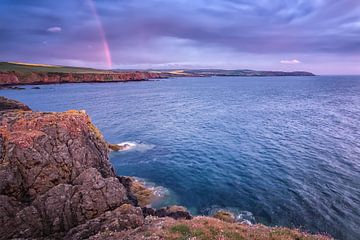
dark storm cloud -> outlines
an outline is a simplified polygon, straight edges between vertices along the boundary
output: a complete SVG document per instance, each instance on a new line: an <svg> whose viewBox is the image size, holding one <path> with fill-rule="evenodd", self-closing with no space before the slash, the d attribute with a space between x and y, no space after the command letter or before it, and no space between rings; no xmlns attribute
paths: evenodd
<svg viewBox="0 0 360 240"><path fill-rule="evenodd" d="M318 71L326 71L322 66L324 59L328 59L328 66L342 64L353 64L355 73L360 56L360 2L353 0L257 0L146 0L99 0L94 2L112 53L113 61L116 67L165 65L182 64L192 66L226 66L227 61L234 64L228 67L285 68L284 63L299 59L303 68L311 70L310 64ZM20 0L2 0L0 4L0 57L4 60L35 61L50 63L104 66L104 51L98 23L91 10L89 0L72 0L54 1L36 0L32 1Z"/></svg>

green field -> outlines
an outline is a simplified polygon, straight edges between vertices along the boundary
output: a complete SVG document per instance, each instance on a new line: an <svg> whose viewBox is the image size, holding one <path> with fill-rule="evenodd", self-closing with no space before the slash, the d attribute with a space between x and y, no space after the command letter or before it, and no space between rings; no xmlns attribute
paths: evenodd
<svg viewBox="0 0 360 240"><path fill-rule="evenodd" d="M0 62L0 72L10 72L12 71L24 73L36 72L40 72L73 73L112 73L112 71L101 70L89 68L72 67L64 66L47 65L41 64L34 64L20 63Z"/></svg>

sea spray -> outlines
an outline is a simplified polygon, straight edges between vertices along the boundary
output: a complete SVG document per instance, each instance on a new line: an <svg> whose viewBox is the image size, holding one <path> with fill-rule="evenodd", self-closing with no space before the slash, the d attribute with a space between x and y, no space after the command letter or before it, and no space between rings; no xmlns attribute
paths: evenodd
<svg viewBox="0 0 360 240"><path fill-rule="evenodd" d="M138 142L126 141L127 142L123 142L116 144L119 146L124 148L120 151L132 151L145 152L154 148L155 146L155 145Z"/></svg>
<svg viewBox="0 0 360 240"><path fill-rule="evenodd" d="M232 214L235 218L235 221L243 224L247 224L249 225L256 224L256 220L254 216L251 212L238 209L239 208L231 207L222 207L215 205L208 208L203 209L200 213L203 215L212 216L218 212L220 211L224 212L228 212Z"/></svg>

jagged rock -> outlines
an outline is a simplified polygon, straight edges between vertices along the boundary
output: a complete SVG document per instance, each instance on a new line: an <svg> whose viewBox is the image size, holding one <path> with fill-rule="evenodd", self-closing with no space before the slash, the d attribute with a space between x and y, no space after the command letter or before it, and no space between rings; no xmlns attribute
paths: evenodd
<svg viewBox="0 0 360 240"><path fill-rule="evenodd" d="M73 228L97 217L120 207L124 204L129 202L127 190L117 178L109 162L107 144L100 133L92 124L89 117L82 111L70 111L62 113L45 113L33 112L21 103L3 98L0 102L5 106L0 113L0 222L0 239L57 236L61 236ZM138 217L143 218L141 210L137 210ZM24 111L14 111L19 109Z"/></svg>
<svg viewBox="0 0 360 240"><path fill-rule="evenodd" d="M15 100L11 100L4 97L0 96L0 111L14 110L18 110L29 111L32 110L27 106L22 103Z"/></svg>
<svg viewBox="0 0 360 240"><path fill-rule="evenodd" d="M128 198L132 204L132 205L137 206L139 206L139 203L137 198L132 190L131 185L132 187L133 179L131 177L119 176L117 177L120 182L126 189L128 194Z"/></svg>
<svg viewBox="0 0 360 240"><path fill-rule="evenodd" d="M232 223L236 222L235 216L231 213L226 211L221 210L217 212L213 215L213 217L226 222Z"/></svg>
<svg viewBox="0 0 360 240"><path fill-rule="evenodd" d="M92 236L97 235L108 232L110 232L113 234L125 230L134 229L144 224L144 219L140 208L137 208L129 204L125 204L120 207L112 211L106 212L98 217L86 222L85 224L80 225L68 232L65 238L71 240L86 239Z"/></svg>
<svg viewBox="0 0 360 240"><path fill-rule="evenodd" d="M0 117L0 141L3 150L1 157L2 163L0 167L0 178L7 181L0 181L0 193L12 196L21 201L28 200L34 200L36 196L41 195L53 187L61 183L71 183L76 178L85 170L89 168L95 168L100 172L103 177L116 177L108 160L108 152L106 144L98 130L92 125L88 116L82 112L76 111L70 111L63 113L42 113L30 112L5 112Z"/></svg>
<svg viewBox="0 0 360 240"><path fill-rule="evenodd" d="M142 183L131 177L127 177L121 176L123 177L118 177L119 181L126 187L129 193L129 195L133 196L133 198L137 200L135 205L139 205L141 207L145 207L149 205L156 197L153 191L142 184Z"/></svg>
<svg viewBox="0 0 360 240"><path fill-rule="evenodd" d="M156 209L144 207L142 209L145 217L150 216L165 217L169 217L175 219L188 219L186 220L192 219L192 218L191 214L187 211L187 209L181 206L171 206L169 207L162 208L160 209Z"/></svg>

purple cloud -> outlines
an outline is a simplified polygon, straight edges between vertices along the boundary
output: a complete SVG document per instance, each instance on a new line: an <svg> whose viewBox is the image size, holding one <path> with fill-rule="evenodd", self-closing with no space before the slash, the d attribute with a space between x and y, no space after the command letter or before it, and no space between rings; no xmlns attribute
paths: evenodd
<svg viewBox="0 0 360 240"><path fill-rule="evenodd" d="M268 70L306 70L318 73L345 73L349 74L360 73L358 68L360 61L360 3L356 0L316 0L312 1L292 0L221 0L217 1L201 0L194 1L188 0L157 0L141 1L109 0L93 1L102 24L104 33L110 48L114 67L119 68L132 68L174 66L194 67L249 68ZM2 60L23 61L62 64L73 64L100 67L107 67L103 41L98 29L99 25L87 1L51 1L41 0L30 3L24 0L15 1L5 0L0 3L0 22L5 24L0 25L0 51ZM295 59L301 59L302 64L295 64ZM61 34L48 34L50 33L61 32Z"/></svg>

